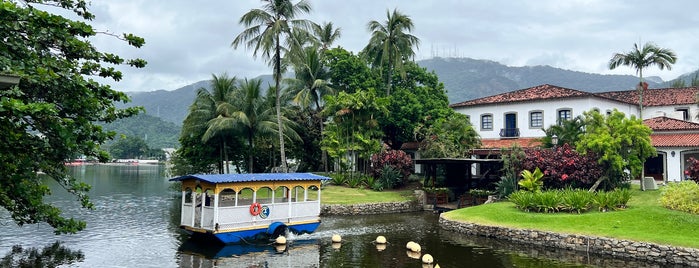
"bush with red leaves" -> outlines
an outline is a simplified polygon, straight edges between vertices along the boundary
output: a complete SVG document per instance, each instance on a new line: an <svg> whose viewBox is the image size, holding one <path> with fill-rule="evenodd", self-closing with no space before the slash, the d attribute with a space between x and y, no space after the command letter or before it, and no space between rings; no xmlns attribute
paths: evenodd
<svg viewBox="0 0 699 268"><path fill-rule="evenodd" d="M533 170L538 167L544 172L544 188L590 188L603 173L602 167L597 163L597 157L593 154L581 155L567 144L563 145L552 149L530 149L525 151L526 157L522 163L522 168L528 170Z"/></svg>
<svg viewBox="0 0 699 268"><path fill-rule="evenodd" d="M402 176L402 182L405 183L414 170L414 166L411 157L401 150L383 150L381 153L375 154L371 156L371 174L374 178L378 178L381 176L381 172L384 166L387 165L392 167L399 172Z"/></svg>

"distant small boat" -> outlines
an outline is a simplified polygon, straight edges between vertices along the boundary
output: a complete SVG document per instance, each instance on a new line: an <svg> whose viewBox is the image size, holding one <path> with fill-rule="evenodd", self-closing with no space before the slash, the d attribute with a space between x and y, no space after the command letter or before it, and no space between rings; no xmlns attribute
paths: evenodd
<svg viewBox="0 0 699 268"><path fill-rule="evenodd" d="M321 182L330 178L310 173L266 173L264 174L239 174L189 175L177 177L169 180L182 182L182 195L180 227L195 237L207 240L216 240L225 244L242 242L250 239L274 238L288 231L297 234L314 232L320 224L320 212Z"/></svg>

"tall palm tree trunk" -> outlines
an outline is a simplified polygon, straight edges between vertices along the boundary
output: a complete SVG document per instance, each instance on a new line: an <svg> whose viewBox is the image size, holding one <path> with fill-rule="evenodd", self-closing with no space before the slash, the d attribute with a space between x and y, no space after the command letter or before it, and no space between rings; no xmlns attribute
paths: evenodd
<svg viewBox="0 0 699 268"><path fill-rule="evenodd" d="M227 151L227 145L224 137L222 152L223 151L224 158L225 172L225 173L229 174L230 173L229 166L229 161Z"/></svg>
<svg viewBox="0 0 699 268"><path fill-rule="evenodd" d="M248 137L249 148L248 155L248 162L249 160L248 168L248 172L250 173L254 173L253 164L254 166L254 160L253 156L254 152L254 144L252 135L249 132Z"/></svg>
<svg viewBox="0 0 699 268"><path fill-rule="evenodd" d="M276 49L275 58L275 84L276 104L276 108L278 128L279 139L280 147L280 157L282 169L282 172L288 172L288 169L286 161L285 150L284 138L283 133L283 123L281 117L281 109L280 90L281 68L281 62L280 55L281 51L279 42L279 38L277 36L275 51Z"/></svg>

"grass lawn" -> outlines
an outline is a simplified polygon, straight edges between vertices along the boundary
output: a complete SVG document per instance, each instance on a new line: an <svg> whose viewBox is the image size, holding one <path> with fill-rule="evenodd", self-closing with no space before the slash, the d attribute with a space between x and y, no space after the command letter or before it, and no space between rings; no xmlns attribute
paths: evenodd
<svg viewBox="0 0 699 268"><path fill-rule="evenodd" d="M628 208L622 210L607 212L590 211L582 214L560 213L529 213L520 211L510 202L500 202L455 210L442 214L446 219L486 225L525 229L531 229L573 234L588 235L657 243L684 247L699 248L699 216L681 212L669 210L659 204L660 191L640 191L636 185L632 190L632 197L628 204Z"/></svg>
<svg viewBox="0 0 699 268"><path fill-rule="evenodd" d="M395 190L388 190L379 192L368 189L351 188L347 187L331 185L328 185L323 188L321 195L321 204L359 204L370 203L393 202L401 202L415 199L414 198L412 189Z"/></svg>

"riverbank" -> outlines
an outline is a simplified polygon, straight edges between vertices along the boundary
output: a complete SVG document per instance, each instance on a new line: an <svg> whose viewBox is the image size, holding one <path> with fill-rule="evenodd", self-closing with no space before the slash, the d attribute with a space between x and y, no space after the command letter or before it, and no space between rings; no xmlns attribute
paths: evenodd
<svg viewBox="0 0 699 268"><path fill-rule="evenodd" d="M423 211L423 202L420 203L422 191L418 191L407 189L379 192L368 189L352 188L331 185L325 187L322 192L321 199L321 216L334 215L365 215L391 213L398 213Z"/></svg>
<svg viewBox="0 0 699 268"><path fill-rule="evenodd" d="M664 208L659 204L660 191L641 191L635 186L627 209L617 211L605 212L590 211L582 214L560 213L529 213L518 210L512 203L502 202L452 211L440 215L440 222L443 228L457 232L509 241L602 254L624 258L630 258L657 263L699 267L699 234L695 231L699 223L699 216Z"/></svg>

